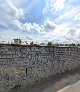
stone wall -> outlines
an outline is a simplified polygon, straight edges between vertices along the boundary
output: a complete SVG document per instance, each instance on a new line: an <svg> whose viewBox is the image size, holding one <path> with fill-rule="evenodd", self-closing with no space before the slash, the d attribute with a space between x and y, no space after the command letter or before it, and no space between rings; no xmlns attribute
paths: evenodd
<svg viewBox="0 0 80 92"><path fill-rule="evenodd" d="M42 47L38 46L29 46L17 45L1 44L0 45L0 92L7 92L4 90L7 90L12 87L16 84L26 85L30 83L33 83L35 81L52 76L58 73L65 72L65 71L73 69L79 66L80 64L80 48L76 47L56 47L40 46Z"/></svg>

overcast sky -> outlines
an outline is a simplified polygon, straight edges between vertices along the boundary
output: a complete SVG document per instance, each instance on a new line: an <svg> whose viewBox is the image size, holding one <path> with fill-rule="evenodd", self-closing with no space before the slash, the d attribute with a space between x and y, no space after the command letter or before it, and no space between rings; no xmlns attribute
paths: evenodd
<svg viewBox="0 0 80 92"><path fill-rule="evenodd" d="M43 42L52 41L55 43L80 43L80 0L0 0L0 41L5 40L5 41L9 40L9 41L13 39L14 38L19 38L26 40L31 40L39 42Z"/></svg>

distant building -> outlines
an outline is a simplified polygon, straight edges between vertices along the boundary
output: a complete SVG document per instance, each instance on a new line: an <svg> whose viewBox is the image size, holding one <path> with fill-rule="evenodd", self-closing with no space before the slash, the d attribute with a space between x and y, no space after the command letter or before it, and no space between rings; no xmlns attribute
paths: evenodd
<svg viewBox="0 0 80 92"><path fill-rule="evenodd" d="M1 41L0 43L3 44L5 43L5 41Z"/></svg>
<svg viewBox="0 0 80 92"><path fill-rule="evenodd" d="M30 44L30 45L34 45L33 40Z"/></svg>
<svg viewBox="0 0 80 92"><path fill-rule="evenodd" d="M27 41L24 42L26 43L24 44L29 45Z"/></svg>
<svg viewBox="0 0 80 92"><path fill-rule="evenodd" d="M41 43L40 46L45 46L45 43Z"/></svg>
<svg viewBox="0 0 80 92"><path fill-rule="evenodd" d="M21 44L21 39L17 39L19 38L15 39L12 40L14 40L14 44Z"/></svg>
<svg viewBox="0 0 80 92"><path fill-rule="evenodd" d="M57 44L53 44L53 46L59 46L58 42Z"/></svg>
<svg viewBox="0 0 80 92"><path fill-rule="evenodd" d="M24 45L29 45L27 41L21 41L21 44Z"/></svg>

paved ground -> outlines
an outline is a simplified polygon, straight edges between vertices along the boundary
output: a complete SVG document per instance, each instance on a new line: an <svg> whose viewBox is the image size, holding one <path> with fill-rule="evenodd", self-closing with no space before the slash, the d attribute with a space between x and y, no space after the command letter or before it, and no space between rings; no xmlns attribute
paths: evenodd
<svg viewBox="0 0 80 92"><path fill-rule="evenodd" d="M80 82L78 82L80 79L80 69L76 69L75 71L67 72L68 73L58 74L58 75L48 79L49 80L43 81L32 86L24 87L20 90L17 92L80 92L80 89L78 85L80 85ZM74 86L69 86L72 85ZM12 92L14 91L9 91ZM77 87L77 91L76 89ZM79 83L76 83L77 82ZM72 89L74 90L71 90Z"/></svg>
<svg viewBox="0 0 80 92"><path fill-rule="evenodd" d="M80 92L80 81L78 81L78 82L72 85L70 85L58 91L59 92Z"/></svg>

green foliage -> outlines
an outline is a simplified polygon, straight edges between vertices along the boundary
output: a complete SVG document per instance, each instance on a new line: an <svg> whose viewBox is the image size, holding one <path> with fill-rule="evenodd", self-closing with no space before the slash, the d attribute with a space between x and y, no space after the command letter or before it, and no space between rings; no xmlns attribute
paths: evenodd
<svg viewBox="0 0 80 92"><path fill-rule="evenodd" d="M52 42L48 42L48 46L52 46Z"/></svg>
<svg viewBox="0 0 80 92"><path fill-rule="evenodd" d="M72 47L76 46L73 42L72 44L69 45L72 46L74 46Z"/></svg>
<svg viewBox="0 0 80 92"><path fill-rule="evenodd" d="M16 84L12 89L12 90L17 91L21 89L21 85L20 84Z"/></svg>

